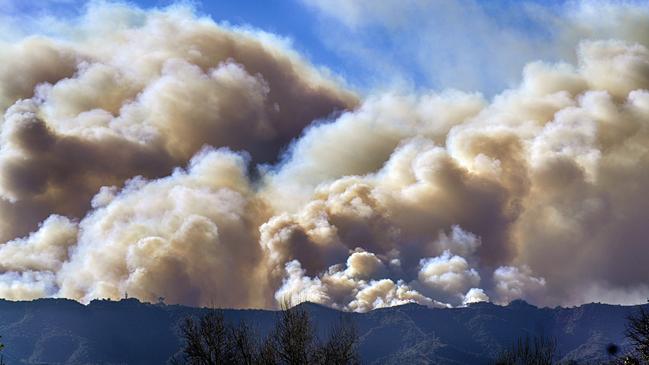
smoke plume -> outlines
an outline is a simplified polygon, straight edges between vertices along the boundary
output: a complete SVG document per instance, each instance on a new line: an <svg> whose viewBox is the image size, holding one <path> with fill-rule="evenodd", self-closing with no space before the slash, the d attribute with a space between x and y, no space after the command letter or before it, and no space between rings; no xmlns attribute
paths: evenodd
<svg viewBox="0 0 649 365"><path fill-rule="evenodd" d="M284 41L269 34L217 24L182 7L146 11L116 4L93 4L74 26L77 36L31 36L0 44L0 216L0 296L11 299L66 297L86 302L96 298L121 298L125 293L149 302L164 296L169 303L239 307L273 307L285 301L309 300L346 310L361 311L411 302L442 308L488 300L502 304L521 297L538 305L567 305L600 300L629 303L649 294L646 215L649 203L649 45L641 40L599 36L578 42L575 63L527 63L520 84L487 100L479 94L456 91L382 92L359 97L334 76L309 64ZM649 22L647 11L628 15Z"/></svg>

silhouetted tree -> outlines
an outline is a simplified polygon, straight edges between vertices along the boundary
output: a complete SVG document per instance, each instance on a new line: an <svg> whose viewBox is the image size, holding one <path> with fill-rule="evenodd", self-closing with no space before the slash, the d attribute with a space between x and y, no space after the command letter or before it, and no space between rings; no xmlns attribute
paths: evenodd
<svg viewBox="0 0 649 365"><path fill-rule="evenodd" d="M627 322L625 334L633 346L631 352L624 355L612 362L617 365L642 365L649 364L649 313L643 308L639 308L637 312L627 317Z"/></svg>
<svg viewBox="0 0 649 365"><path fill-rule="evenodd" d="M281 364L292 365L310 364L316 362L316 359L318 347L316 343L315 329L308 314L303 308L297 307L290 308L285 304L279 312L275 328L272 334L272 343L277 359Z"/></svg>
<svg viewBox="0 0 649 365"><path fill-rule="evenodd" d="M259 353L257 361L258 365L273 365L278 364L278 359L275 350L273 340L269 335L261 345L259 349Z"/></svg>
<svg viewBox="0 0 649 365"><path fill-rule="evenodd" d="M186 318L180 327L181 334L185 341L182 360L177 358L171 360L171 364L210 365L228 365L232 364L253 365L284 365L313 364L350 365L359 364L357 349L358 338L356 330L352 322L341 317L339 323L333 326L326 343L320 347L310 315L303 308L284 305L278 313L274 328L264 341L260 341L258 336L244 320L236 327L226 324L222 312L212 311L197 321L193 318Z"/></svg>
<svg viewBox="0 0 649 365"><path fill-rule="evenodd" d="M223 315L220 311L211 311L200 319L197 323L192 317L187 317L181 326L182 335L185 340L184 354L186 359L186 363L192 365L218 365L234 363L232 357L231 343L228 337L228 331L225 325Z"/></svg>
<svg viewBox="0 0 649 365"><path fill-rule="evenodd" d="M353 322L341 315L338 323L333 326L330 332L329 339L320 349L320 362L324 364L339 365L346 365L359 364L359 359L357 351L358 339L357 330Z"/></svg>
<svg viewBox="0 0 649 365"><path fill-rule="evenodd" d="M640 307L637 313L629 316L625 333L627 337L631 342L634 348L634 354L639 362L640 363L649 363L649 313Z"/></svg>
<svg viewBox="0 0 649 365"><path fill-rule="evenodd" d="M242 320L237 327L230 327L230 340L233 356L232 355L234 363L245 365L252 365L260 363L260 347L258 339L256 335L246 322Z"/></svg>
<svg viewBox="0 0 649 365"><path fill-rule="evenodd" d="M495 365L552 365L556 352L556 340L540 336L530 339L530 337L520 338L509 348L504 350L499 356L496 361Z"/></svg>

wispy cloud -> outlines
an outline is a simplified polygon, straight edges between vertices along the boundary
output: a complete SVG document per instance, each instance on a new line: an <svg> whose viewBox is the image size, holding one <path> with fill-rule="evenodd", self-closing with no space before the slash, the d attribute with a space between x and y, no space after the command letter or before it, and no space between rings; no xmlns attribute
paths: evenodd
<svg viewBox="0 0 649 365"><path fill-rule="evenodd" d="M545 2L485 2L470 0L448 0L438 1L416 0L379 2L362 0L344 1L302 0L303 4L319 14L322 38L327 46L343 55L350 65L350 77L365 87L369 85L380 88L393 84L437 89L456 88L467 91L480 91L490 95L516 84L521 78L520 71L527 62L537 60L574 62L576 58L574 51L580 40L588 38L619 38L647 42L647 24L643 21L649 10L639 2L616 3L601 1L575 1L549 5Z"/></svg>

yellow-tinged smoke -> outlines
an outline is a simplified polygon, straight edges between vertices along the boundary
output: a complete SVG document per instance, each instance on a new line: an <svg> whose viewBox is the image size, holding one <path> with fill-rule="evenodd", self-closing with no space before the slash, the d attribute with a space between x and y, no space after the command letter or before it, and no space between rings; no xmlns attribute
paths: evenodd
<svg viewBox="0 0 649 365"><path fill-rule="evenodd" d="M0 240L0 296L17 300L49 296L82 300L129 295L151 301L161 296L174 303L236 307L271 307L284 300L309 300L356 312L413 301L431 306L453 306L487 300L503 303L521 297L538 304L571 304L594 300L633 302L649 294L649 253L645 220L649 205L649 56L647 44L617 40L584 40L579 44L577 64L529 63L520 85L486 101L480 95L453 91L407 94L394 92L368 96L361 101L331 77L309 65L280 40L266 34L220 26L180 8L146 11L105 4L89 8L89 15L103 24L81 22L75 39L31 37L1 46L0 54L0 108L3 114L0 140Z"/></svg>

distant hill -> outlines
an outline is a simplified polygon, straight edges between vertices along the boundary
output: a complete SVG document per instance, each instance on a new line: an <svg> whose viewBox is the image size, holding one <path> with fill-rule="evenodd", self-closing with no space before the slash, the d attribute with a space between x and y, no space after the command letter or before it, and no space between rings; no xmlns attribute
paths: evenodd
<svg viewBox="0 0 649 365"><path fill-rule="evenodd" d="M605 346L612 342L626 347L623 335L626 317L638 307L591 304L573 308L537 308L522 301L516 301L507 306L479 303L465 308L445 309L433 309L414 304L376 310L362 314L350 314L359 329L361 358L365 364L487 364L503 348L521 336L542 334L557 338L559 351L563 360L574 359L582 363L606 359ZM134 299L118 301L94 301L87 305L64 299L41 299L28 302L15 302L0 300L0 334L6 346L4 353L8 364L165 364L172 355L182 349L177 327L181 319L189 315L200 315L207 310L175 305L144 304ZM225 310L225 319L231 321L247 320L262 334L268 333L277 314L263 310ZM340 312L316 304L304 303L304 307L310 312L320 333L324 334L332 322L338 319Z"/></svg>

